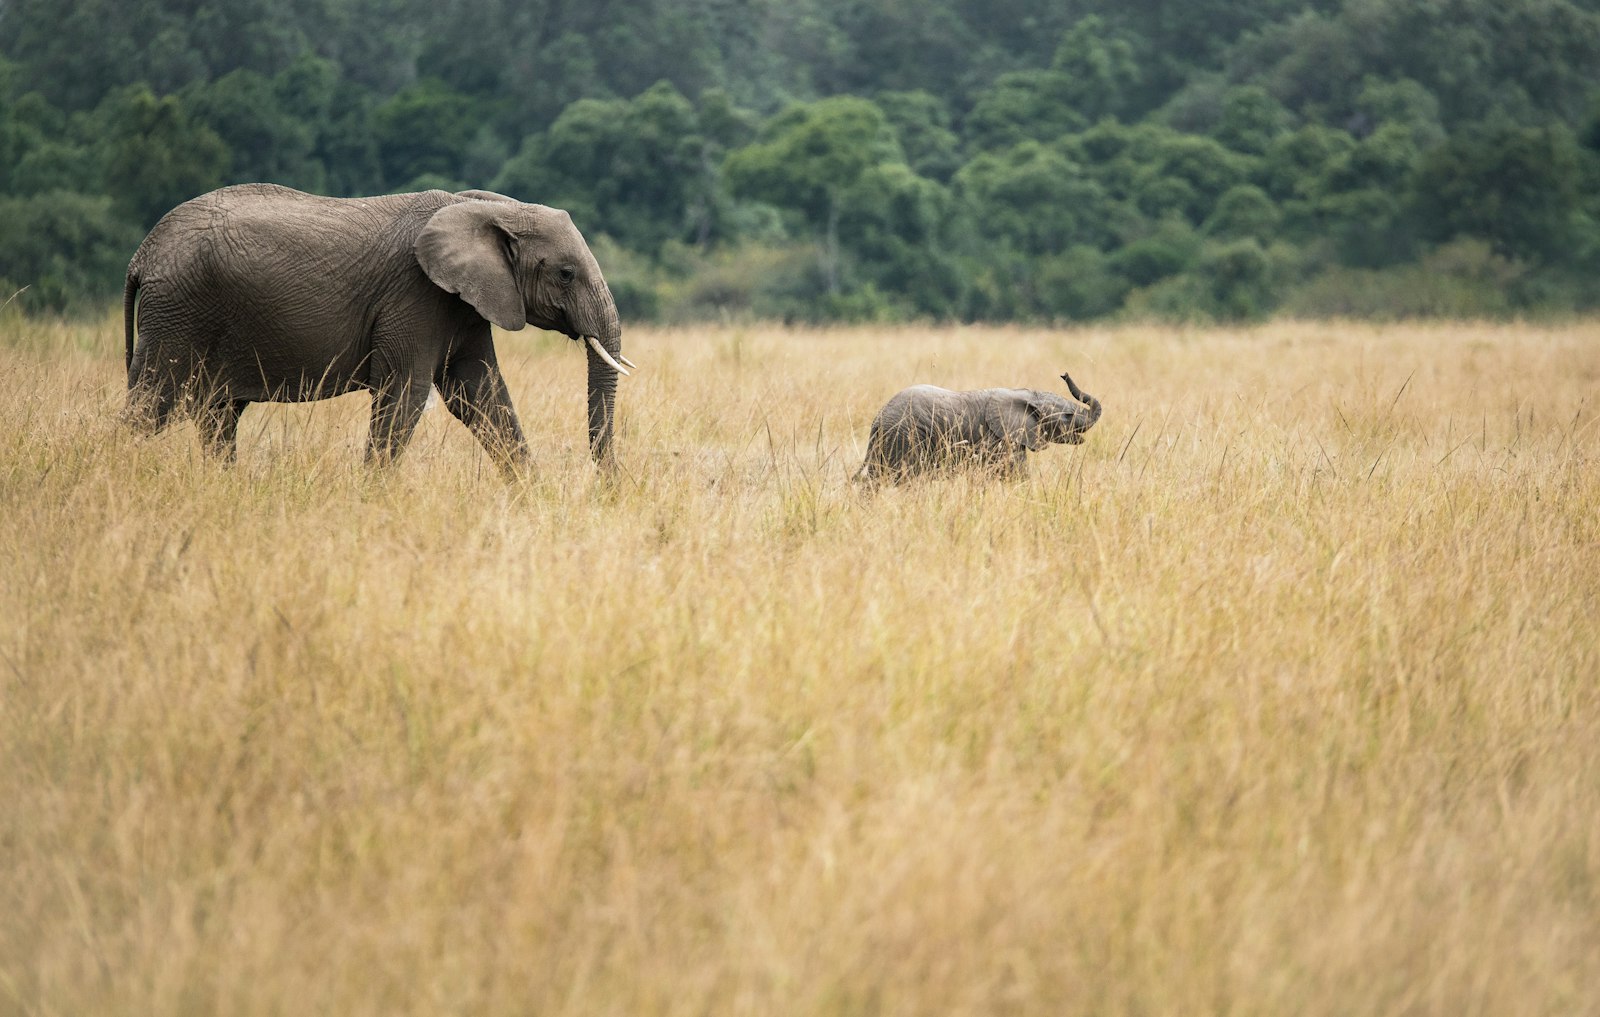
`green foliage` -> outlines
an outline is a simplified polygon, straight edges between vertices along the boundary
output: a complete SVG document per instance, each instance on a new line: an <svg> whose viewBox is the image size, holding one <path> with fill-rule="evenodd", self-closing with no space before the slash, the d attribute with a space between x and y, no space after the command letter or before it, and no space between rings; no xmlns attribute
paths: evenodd
<svg viewBox="0 0 1600 1017"><path fill-rule="evenodd" d="M1282 310L1299 317L1345 317L1396 319L1423 317L1497 318L1527 311L1529 305L1517 297L1533 280L1528 267L1494 254L1486 242L1479 240L1460 240L1440 248L1418 262L1381 271L1332 266L1286 294Z"/></svg>
<svg viewBox="0 0 1600 1017"><path fill-rule="evenodd" d="M379 143L373 128L373 98L369 93L349 81L341 81L336 88L323 127L319 132L318 153L327 171L329 193L347 195L369 195L385 191L380 159Z"/></svg>
<svg viewBox="0 0 1600 1017"><path fill-rule="evenodd" d="M1151 232L1124 245L1109 258L1109 266L1134 286L1146 287L1187 270L1197 262L1202 246L1202 240L1184 220L1174 218L1163 221Z"/></svg>
<svg viewBox="0 0 1600 1017"><path fill-rule="evenodd" d="M1273 264L1267 253L1256 240L1247 238L1227 242L1207 248L1198 267L1198 276L1206 285L1209 308L1215 317L1222 320L1244 320L1262 317L1271 309L1273 290Z"/></svg>
<svg viewBox="0 0 1600 1017"><path fill-rule="evenodd" d="M1268 242L1276 235L1283 215L1263 189L1251 184L1243 184L1230 189L1219 198L1211 214L1204 223L1203 230L1206 234L1221 238L1250 238L1260 242Z"/></svg>
<svg viewBox="0 0 1600 1017"><path fill-rule="evenodd" d="M478 101L455 91L437 79L429 79L410 86L376 108L373 113L373 128L384 181L392 190L402 190L407 182L423 174L459 181L462 165L462 154L475 135L483 114Z"/></svg>
<svg viewBox="0 0 1600 1017"><path fill-rule="evenodd" d="M1254 162L1247 157L1231 151L1214 139L1163 131L1154 137L1146 152L1146 160L1134 172L1135 202L1151 218L1176 213L1197 224L1204 220L1223 193L1245 182L1255 167Z"/></svg>
<svg viewBox="0 0 1600 1017"><path fill-rule="evenodd" d="M1069 74L1052 70L1029 70L1006 73L980 95L964 124L969 152L980 153L1013 146L1028 140L1052 142L1065 134L1080 130L1090 121L1072 105L1077 89Z"/></svg>
<svg viewBox="0 0 1600 1017"><path fill-rule="evenodd" d="M1253 155L1265 155L1281 137L1288 133L1292 117L1287 109L1260 86L1246 86L1230 90L1224 97L1218 122L1211 132L1211 136L1233 151Z"/></svg>
<svg viewBox="0 0 1600 1017"><path fill-rule="evenodd" d="M1005 152L981 155L963 168L956 178L957 188L974 215L974 227L981 237L1003 242L1024 253L1035 255L1059 252L1077 243L1103 247L1113 243L1118 215L1115 203L1102 185L1058 149L1028 141Z"/></svg>
<svg viewBox="0 0 1600 1017"><path fill-rule="evenodd" d="M1040 313L1051 321L1085 321L1106 316L1118 310L1131 287L1128 279L1114 268L1106 255L1093 247L1077 245L1059 254L1040 259L1035 285Z"/></svg>
<svg viewBox="0 0 1600 1017"><path fill-rule="evenodd" d="M755 142L731 154L724 167L729 185L737 195L796 210L814 226L823 226L837 210L840 196L856 184L867 170L887 162L904 161L898 142L883 112L869 100L848 96L795 105L771 119Z"/></svg>
<svg viewBox="0 0 1600 1017"><path fill-rule="evenodd" d="M104 185L119 214L147 229L165 212L190 197L219 186L224 180L231 155L224 141L208 127L194 119L177 96L157 97L145 86L132 86L112 92L96 109L94 116L101 140Z"/></svg>
<svg viewBox="0 0 1600 1017"><path fill-rule="evenodd" d="M567 208L583 229L607 234L631 249L653 254L668 240L710 241L724 226L725 210L717 196L717 161L723 147L714 134L702 133L695 108L670 83L660 82L631 100L581 100L569 106L547 131L529 136L494 181L495 188L518 197ZM738 135L742 124L731 106L712 100L711 125L725 137Z"/></svg>
<svg viewBox="0 0 1600 1017"><path fill-rule="evenodd" d="M880 290L884 301L901 303L909 313L934 317L950 317L956 305L960 285L957 272L943 242L954 206L949 190L936 182L919 176L903 162L887 162L866 170L857 184L841 197L839 242L853 257L855 279Z"/></svg>
<svg viewBox="0 0 1600 1017"><path fill-rule="evenodd" d="M62 191L72 212L38 220L69 261L10 261L8 270L42 308L104 291L102 258L120 228L136 233L176 203L222 183L263 179L336 195L481 185L566 208L613 261L647 267L617 276L629 315L764 313L793 319L910 317L1072 320L1120 313L1246 319L1384 273L1406 279L1465 237L1519 270L1490 287L1517 313L1600 304L1600 7L1592 0L1247 0L1058 4L1035 0L936 0L914 5L825 0L572 5L530 0L8 0L0 4L0 199L25 202ZM1442 281L1419 306L1465 306ZM765 252L744 272L739 251ZM688 277L710 273L702 298ZM110 206L71 204L98 194Z"/></svg>
<svg viewBox="0 0 1600 1017"><path fill-rule="evenodd" d="M1052 58L1051 70L1067 79L1067 97L1072 107L1085 118L1092 120L1124 114L1133 106L1132 92L1142 80L1133 45L1123 33L1111 30L1100 16L1091 14L1080 19L1065 33Z"/></svg>
<svg viewBox="0 0 1600 1017"><path fill-rule="evenodd" d="M1260 319L1275 310L1286 288L1293 266L1286 251L1265 248L1252 238L1207 244L1190 270L1164 279L1129 296L1126 310L1131 317L1190 322L1241 321Z"/></svg>
<svg viewBox="0 0 1600 1017"><path fill-rule="evenodd" d="M7 102L0 96L0 193L22 196L60 189L91 193L101 190L99 169L92 148L79 138L83 132L69 130L68 118L50 106L36 93L29 93L16 100Z"/></svg>
<svg viewBox="0 0 1600 1017"><path fill-rule="evenodd" d="M314 161L315 125L286 110L273 81L255 71L243 69L231 72L207 87L193 87L184 94L195 120L211 129L227 146L232 156L227 178L232 182L273 181L315 192L325 187L325 174L319 162Z"/></svg>
<svg viewBox="0 0 1600 1017"><path fill-rule="evenodd" d="M1382 126L1396 125L1410 132L1410 143L1418 150L1428 150L1444 140L1445 132L1440 119L1439 103L1436 97L1418 82L1408 79L1389 81L1369 77L1356 99L1356 122L1370 129Z"/></svg>
<svg viewBox="0 0 1600 1017"><path fill-rule="evenodd" d="M1480 125L1459 133L1427 155L1418 172L1417 207L1429 236L1441 240L1458 235L1485 239L1497 255L1515 258L1558 260L1573 244L1581 178L1580 160L1594 157L1581 152L1571 132L1563 127L1536 128L1504 123Z"/></svg>
<svg viewBox="0 0 1600 1017"><path fill-rule="evenodd" d="M1258 175L1268 194L1278 201L1312 198L1321 188L1320 182L1330 175L1334 166L1347 159L1356 142L1347 132L1322 125L1311 124L1275 138L1266 151Z"/></svg>
<svg viewBox="0 0 1600 1017"><path fill-rule="evenodd" d="M919 175L948 183L962 164L960 138L951 128L951 116L947 105L937 97L925 91L898 92L890 91L877 94L874 100L892 126L910 167Z"/></svg>
<svg viewBox="0 0 1600 1017"><path fill-rule="evenodd" d="M110 197L85 195L69 191L49 191L28 196L0 198L0 304L14 297L24 309L55 312L98 309L120 292L127 262L139 242L139 231L114 215Z"/></svg>
<svg viewBox="0 0 1600 1017"><path fill-rule="evenodd" d="M830 299L844 296L840 220L853 191L862 185L884 189L885 176L869 176L886 165L905 164L895 133L880 109L871 101L853 97L841 97L791 107L771 120L755 142L729 155L722 168L733 195L765 202L795 212L820 242L820 260ZM922 197L899 186L909 207L922 203Z"/></svg>

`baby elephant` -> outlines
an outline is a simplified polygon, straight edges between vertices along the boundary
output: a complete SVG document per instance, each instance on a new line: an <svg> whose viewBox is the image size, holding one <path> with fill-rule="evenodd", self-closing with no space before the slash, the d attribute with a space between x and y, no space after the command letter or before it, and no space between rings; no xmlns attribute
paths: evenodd
<svg viewBox="0 0 1600 1017"><path fill-rule="evenodd" d="M1098 399L1083 393L1066 373L1060 376L1080 406L1056 394L1026 389L995 388L971 391L953 391L930 385L918 385L903 390L890 399L873 420L865 462L857 479L898 481L930 470L965 465L990 468L1016 478L1026 474L1026 454L1048 443L1081 444L1082 434L1096 423L1102 411Z"/></svg>

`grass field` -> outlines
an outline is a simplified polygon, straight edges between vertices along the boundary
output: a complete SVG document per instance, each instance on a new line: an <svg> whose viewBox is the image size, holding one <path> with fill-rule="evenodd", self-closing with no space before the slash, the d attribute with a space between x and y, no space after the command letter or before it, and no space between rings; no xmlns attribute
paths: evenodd
<svg viewBox="0 0 1600 1017"><path fill-rule="evenodd" d="M9 319L0 329L0 919L0 1014L676 1015L1021 1014L1600 1014L1600 326L1270 324L1246 330L901 328L809 332L760 327L631 332L624 348L645 369L621 385L618 480L602 483L585 460L582 355L559 337L502 335L501 354L539 466L526 482L506 486L463 429L435 407L403 461L384 474L363 470L364 399L248 411L235 468L206 461L190 424L141 442L119 428L122 340L115 324L79 327ZM1026 483L959 478L860 495L851 484L874 410L903 385L1058 387L1064 369L1107 407L1086 445L1038 454Z"/></svg>

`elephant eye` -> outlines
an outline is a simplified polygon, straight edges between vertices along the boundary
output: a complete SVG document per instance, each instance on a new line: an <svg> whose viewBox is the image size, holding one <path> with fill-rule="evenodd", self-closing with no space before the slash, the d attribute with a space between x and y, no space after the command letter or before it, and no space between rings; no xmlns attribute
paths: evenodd
<svg viewBox="0 0 1600 1017"><path fill-rule="evenodd" d="M559 277L563 283L571 283L575 276L575 271L573 267L569 266L563 266L559 271Z"/></svg>

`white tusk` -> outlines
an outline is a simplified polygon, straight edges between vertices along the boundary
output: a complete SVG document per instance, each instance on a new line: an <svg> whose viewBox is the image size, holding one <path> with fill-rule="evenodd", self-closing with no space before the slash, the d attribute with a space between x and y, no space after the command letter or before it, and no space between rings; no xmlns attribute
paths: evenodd
<svg viewBox="0 0 1600 1017"><path fill-rule="evenodd" d="M616 361L604 348L595 336L587 336L587 343L601 359L623 376L629 376L630 372Z"/></svg>
<svg viewBox="0 0 1600 1017"><path fill-rule="evenodd" d="M625 355L619 353L618 358L623 364L632 369L639 370L638 365L633 362Z"/></svg>

